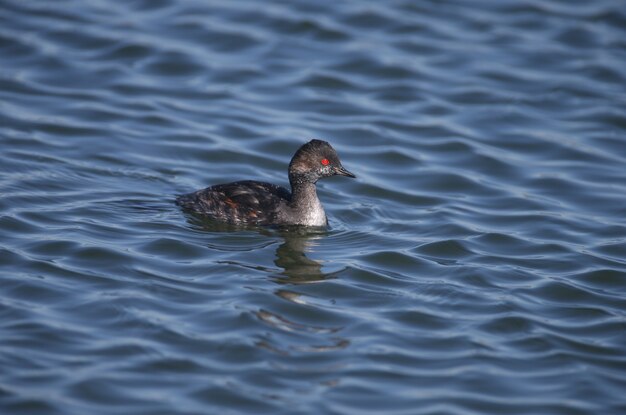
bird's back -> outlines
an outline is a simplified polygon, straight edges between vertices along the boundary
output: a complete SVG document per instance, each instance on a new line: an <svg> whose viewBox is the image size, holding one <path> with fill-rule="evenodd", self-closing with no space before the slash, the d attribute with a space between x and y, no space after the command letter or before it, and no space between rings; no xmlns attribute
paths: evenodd
<svg viewBox="0 0 626 415"><path fill-rule="evenodd" d="M291 198L290 192L283 187L263 182L249 180L224 184L220 184L203 189L196 192L180 196L177 200L177 204L189 211L205 215L224 222L235 224L247 224L266 225L279 224L279 210L286 207Z"/></svg>

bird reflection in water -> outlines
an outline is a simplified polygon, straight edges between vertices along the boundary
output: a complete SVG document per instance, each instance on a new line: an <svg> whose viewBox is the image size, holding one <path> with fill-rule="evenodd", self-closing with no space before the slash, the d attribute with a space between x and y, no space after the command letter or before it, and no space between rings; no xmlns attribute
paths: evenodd
<svg viewBox="0 0 626 415"><path fill-rule="evenodd" d="M245 265L229 261L224 262L255 269L261 269L269 272L273 281L283 287L273 291L274 295L293 304L310 308L307 312L310 317L321 311L320 318L327 322L323 316L330 311L327 306L333 307L334 300L297 292L287 286L317 283L335 278L338 272L323 273L321 263L308 257L305 253L310 252L316 241L328 235L328 231L295 227L277 229L255 228L254 230L269 237L280 236L283 240L276 250L274 264L282 270L270 269L266 267ZM286 312L279 313L263 308L253 311L259 321L274 330L268 332L265 328L256 343L258 347L283 355L288 355L292 353L329 352L345 349L350 345L350 341L338 335L345 328L340 325L315 324L298 322L296 316ZM226 232L241 231L243 228L191 216L190 222L206 231L215 232ZM319 367L320 372L334 373L336 367ZM244 230L252 230L249 226Z"/></svg>
<svg viewBox="0 0 626 415"><path fill-rule="evenodd" d="M254 230L264 235L271 236L280 236L283 240L276 250L276 258L274 263L283 270L274 278L275 282L283 284L303 284L323 281L335 277L336 272L323 274L321 263L307 257L306 252L313 246L316 239L321 239L329 233L324 229L297 226L283 227L277 229L234 225L220 222L195 214L189 214L188 219L191 224L208 232L233 232L245 230Z"/></svg>
<svg viewBox="0 0 626 415"><path fill-rule="evenodd" d="M318 282L329 279L334 277L334 273L323 274L321 263L306 256L306 252L314 245L314 241L323 237L327 232L312 233L302 229L295 228L281 231L280 235L284 238L284 242L276 249L276 258L274 263L283 270L275 281L279 283L292 284L302 284Z"/></svg>

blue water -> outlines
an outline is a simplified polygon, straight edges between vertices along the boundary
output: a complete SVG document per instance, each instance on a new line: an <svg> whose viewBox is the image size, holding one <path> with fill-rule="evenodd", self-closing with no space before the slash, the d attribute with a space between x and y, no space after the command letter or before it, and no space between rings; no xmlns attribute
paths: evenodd
<svg viewBox="0 0 626 415"><path fill-rule="evenodd" d="M0 414L95 414L626 414L626 9L621 1L540 0L284 2L0 0ZM331 222L328 231L234 229L184 214L173 202L177 195L218 183L251 178L287 186L286 167L296 148L313 137L330 141L356 179L334 178L319 183L319 193Z"/></svg>

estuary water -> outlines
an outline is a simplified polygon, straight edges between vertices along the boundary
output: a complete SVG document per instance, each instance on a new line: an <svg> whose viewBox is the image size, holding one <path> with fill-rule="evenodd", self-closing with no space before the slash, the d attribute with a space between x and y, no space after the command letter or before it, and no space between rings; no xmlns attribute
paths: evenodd
<svg viewBox="0 0 626 415"><path fill-rule="evenodd" d="M615 0L338 1L0 0L0 413L9 415L160 414L626 414L626 6ZM219 183L251 178L288 186L286 168L296 148L313 137L330 141L356 179L330 178L317 187L331 222L328 230L237 229L185 214L173 203L176 195Z"/></svg>

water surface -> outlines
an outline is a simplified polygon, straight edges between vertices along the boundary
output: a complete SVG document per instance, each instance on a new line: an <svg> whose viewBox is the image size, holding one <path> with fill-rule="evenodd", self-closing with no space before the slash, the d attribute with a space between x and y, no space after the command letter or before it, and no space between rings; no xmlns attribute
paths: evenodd
<svg viewBox="0 0 626 415"><path fill-rule="evenodd" d="M497 1L281 2L129 1L0 1L0 412L8 414L206 414L210 413L449 414L618 414L626 412L626 179L626 10L618 1ZM217 183L251 178L287 185L286 167L295 149L313 137L329 140L358 180L334 178L319 183L319 193L330 218L330 229L320 232L267 229L234 229L184 215L173 202L176 195Z"/></svg>

